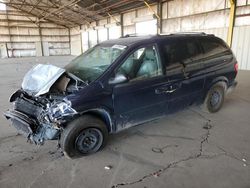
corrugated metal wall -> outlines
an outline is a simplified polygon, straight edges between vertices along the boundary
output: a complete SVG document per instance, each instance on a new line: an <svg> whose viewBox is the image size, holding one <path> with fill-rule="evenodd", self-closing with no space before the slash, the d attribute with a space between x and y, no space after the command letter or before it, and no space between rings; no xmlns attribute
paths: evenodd
<svg viewBox="0 0 250 188"><path fill-rule="evenodd" d="M0 10L0 57L42 56L42 51L44 56L59 55L69 55L67 54L78 55L98 43L108 39L117 38L123 35L136 33L136 25L144 21L154 20L153 13L147 7L116 15L112 15L116 18L109 18L93 22L88 26L83 25L79 27L69 29L55 24L44 21L40 25L40 32L38 26L31 22L30 19L36 21L35 17L29 16L29 18L20 12L12 8L8 8L9 15L6 11ZM183 31L191 31L204 32L214 34L226 41L228 28L229 16L229 9L230 5L229 0L177 0L164 2L162 6L162 33L171 33ZM250 70L250 10L250 0L238 0L232 48L239 62L240 69L245 69ZM157 13L157 5L153 5L152 8ZM123 22L123 25L117 25L116 21ZM20 14L18 16L11 14L12 12Z"/></svg>
<svg viewBox="0 0 250 188"><path fill-rule="evenodd" d="M162 6L162 33L169 34L167 33L184 32L204 32L209 34L213 34L221 38L225 41L227 40L227 36L229 20L229 11L230 5L229 0L177 0L164 2ZM77 55L81 53L80 48L83 52L97 43L107 39L118 38L122 33L121 29L123 29L123 35L136 33L136 26L140 25L143 21L147 21L155 19L152 12L147 8L136 9L122 14L122 16L117 15L117 20L121 20L123 17L123 26L118 26L114 25L115 20L110 18L91 23L91 26L81 26L82 34L79 32L72 35L71 40L74 40L74 45L71 45L72 49L72 54ZM237 0L237 7L235 24L232 48L238 60L240 69L245 69L250 70L250 4L250 0ZM152 8L157 13L157 6L153 4ZM82 40L82 44L75 42L78 40ZM74 39L74 35L78 35L78 39Z"/></svg>
<svg viewBox="0 0 250 188"><path fill-rule="evenodd" d="M70 55L69 34L69 29L46 21L41 22L39 26L35 24L37 18L33 16L27 15L13 8L7 7L7 10L0 10L0 58L13 57L41 56L62 55Z"/></svg>
<svg viewBox="0 0 250 188"><path fill-rule="evenodd" d="M239 68L245 70L250 70L250 26L239 26L241 27L236 27L234 28L234 32L233 43L232 48L234 52L239 63Z"/></svg>

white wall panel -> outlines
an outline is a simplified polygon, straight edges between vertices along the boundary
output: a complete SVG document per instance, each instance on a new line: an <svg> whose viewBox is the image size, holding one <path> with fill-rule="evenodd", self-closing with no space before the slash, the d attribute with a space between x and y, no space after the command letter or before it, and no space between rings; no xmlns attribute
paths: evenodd
<svg viewBox="0 0 250 188"><path fill-rule="evenodd" d="M4 35L9 34L9 30L8 27L1 27L0 25L0 36L1 34Z"/></svg>
<svg viewBox="0 0 250 188"><path fill-rule="evenodd" d="M100 19L98 25L101 26L103 26L107 24L107 19L102 19L101 21Z"/></svg>
<svg viewBox="0 0 250 188"><path fill-rule="evenodd" d="M143 9L138 9L137 12L137 16L140 17L149 16L147 15L151 15L154 13L150 10L148 9L150 8L141 8ZM157 6L155 5L150 7L152 8L154 12L157 12Z"/></svg>
<svg viewBox="0 0 250 188"><path fill-rule="evenodd" d="M69 48L67 49L50 49L49 51L49 55L52 56L66 55L70 55L70 49Z"/></svg>
<svg viewBox="0 0 250 188"><path fill-rule="evenodd" d="M84 53L87 49L88 51L89 46L88 42L89 43L88 39L89 40L88 36L88 32L83 32L81 33L82 37L81 36L82 40L82 50Z"/></svg>
<svg viewBox="0 0 250 188"><path fill-rule="evenodd" d="M97 43L97 30L89 30L89 43L90 47L92 47L96 45Z"/></svg>
<svg viewBox="0 0 250 188"><path fill-rule="evenodd" d="M133 21L136 17L136 12L134 11L126 13L123 15L123 24L124 26L133 25L134 24Z"/></svg>
<svg viewBox="0 0 250 188"><path fill-rule="evenodd" d="M128 34L135 34L136 32L135 25L131 25L129 26L125 26L123 27L124 31L124 36Z"/></svg>
<svg viewBox="0 0 250 188"><path fill-rule="evenodd" d="M148 21L136 23L136 34L137 34L141 35L140 34L144 35L147 34L145 35L150 34L157 34L157 20L150 20L152 21Z"/></svg>
<svg viewBox="0 0 250 188"><path fill-rule="evenodd" d="M212 11L216 10L223 9L225 4L225 0L175 0L173 1L169 1L168 4L168 17L171 18L178 17L195 14L199 13Z"/></svg>
<svg viewBox="0 0 250 188"><path fill-rule="evenodd" d="M103 29L98 29L98 42L102 42L108 39L108 33L107 28L101 28Z"/></svg>
<svg viewBox="0 0 250 188"><path fill-rule="evenodd" d="M205 14L201 14L192 16L178 17L180 18L165 19L162 21L162 25L163 33L168 33L184 31L203 30L209 29L220 28L228 27L229 14L229 10L220 10L222 11L218 11ZM216 21L214 20L216 17Z"/></svg>
<svg viewBox="0 0 250 188"><path fill-rule="evenodd" d="M236 27L234 28L233 43L232 47L233 51L235 54L239 64L239 68L245 70L250 70L250 26L243 26L239 27Z"/></svg>
<svg viewBox="0 0 250 188"><path fill-rule="evenodd" d="M121 37L121 27L119 26L112 26L114 27L110 27L108 30L109 34L109 39L115 39Z"/></svg>
<svg viewBox="0 0 250 188"><path fill-rule="evenodd" d="M69 41L69 37L67 36L42 36L42 41L55 42L68 42Z"/></svg>
<svg viewBox="0 0 250 188"><path fill-rule="evenodd" d="M162 4L162 19L167 19L168 17L168 2L166 2Z"/></svg>
<svg viewBox="0 0 250 188"><path fill-rule="evenodd" d="M80 34L78 40L71 41L71 45L70 43L71 47L71 55L77 55L81 54L81 43Z"/></svg>
<svg viewBox="0 0 250 188"><path fill-rule="evenodd" d="M44 35L53 35L51 36L56 35L68 35L69 33L68 29L64 28L66 29L49 28L49 29L47 28L45 29L41 29L41 34ZM76 31L79 32L79 30ZM73 31L75 31L74 29Z"/></svg>
<svg viewBox="0 0 250 188"><path fill-rule="evenodd" d="M10 34L15 35L39 35L39 29L37 28L23 28L17 27L13 27L11 28L10 29Z"/></svg>
<svg viewBox="0 0 250 188"><path fill-rule="evenodd" d="M7 52L6 43L0 43L0 58L7 58L8 57Z"/></svg>

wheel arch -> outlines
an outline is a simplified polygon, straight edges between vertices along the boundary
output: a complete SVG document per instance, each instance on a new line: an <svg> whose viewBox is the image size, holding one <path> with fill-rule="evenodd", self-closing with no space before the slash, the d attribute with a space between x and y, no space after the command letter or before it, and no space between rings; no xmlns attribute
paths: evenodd
<svg viewBox="0 0 250 188"><path fill-rule="evenodd" d="M207 90L208 90L215 84L219 82L224 82L226 84L226 88L228 86L229 82L229 80L224 76L220 76L215 78L214 78L210 84L208 85Z"/></svg>
<svg viewBox="0 0 250 188"><path fill-rule="evenodd" d="M214 85L219 82L225 83L224 88L225 86L225 90L227 89L229 82L229 80L224 76L221 76L214 78L207 86L205 89L205 94L204 92L203 101L206 97L207 93L213 85Z"/></svg>
<svg viewBox="0 0 250 188"><path fill-rule="evenodd" d="M87 115L91 115L96 117L100 119L104 122L109 133L112 133L114 131L113 128L113 124L112 119L110 113L106 110L102 108L93 108L95 109L90 109L85 111L79 114L82 116Z"/></svg>

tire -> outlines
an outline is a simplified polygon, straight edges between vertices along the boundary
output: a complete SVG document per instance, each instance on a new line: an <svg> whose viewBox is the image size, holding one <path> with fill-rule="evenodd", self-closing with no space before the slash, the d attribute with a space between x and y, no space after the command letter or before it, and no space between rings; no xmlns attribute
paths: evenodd
<svg viewBox="0 0 250 188"><path fill-rule="evenodd" d="M218 112L221 108L224 102L225 93L227 86L225 82L217 82L211 87L207 93L203 106L204 106L205 111L212 113Z"/></svg>
<svg viewBox="0 0 250 188"><path fill-rule="evenodd" d="M94 153L98 151L104 147L107 141L108 135L108 131L106 127L104 122L100 119L96 117L89 115L85 115L76 119L69 123L63 131L62 131L60 139L60 146L64 153L66 157L71 158L77 158L82 156L86 156Z"/></svg>

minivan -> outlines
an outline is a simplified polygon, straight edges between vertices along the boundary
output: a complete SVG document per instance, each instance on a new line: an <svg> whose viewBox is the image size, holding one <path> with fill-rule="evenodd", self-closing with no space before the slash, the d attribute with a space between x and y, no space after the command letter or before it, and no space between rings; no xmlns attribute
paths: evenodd
<svg viewBox="0 0 250 188"><path fill-rule="evenodd" d="M201 33L175 33L177 34L146 36L126 36L118 39L110 40L98 44L73 60L64 69L52 65L40 64L32 68L24 77L21 88L11 96L9 101L13 103L13 108L5 113L6 118L11 120L13 126L33 143L41 145L47 140L57 140L65 155L71 158L92 154L103 148L107 141L108 135L164 116L175 112L191 105L202 105L208 112L214 113L220 110L227 92L235 87L237 83L235 80L238 69L237 61L231 50L223 40L212 35Z"/></svg>

